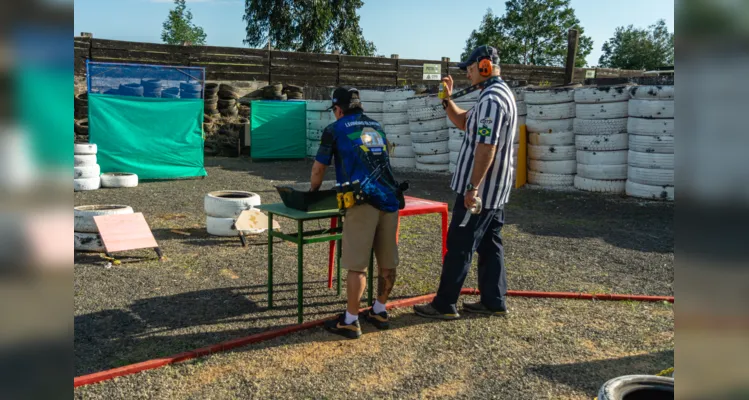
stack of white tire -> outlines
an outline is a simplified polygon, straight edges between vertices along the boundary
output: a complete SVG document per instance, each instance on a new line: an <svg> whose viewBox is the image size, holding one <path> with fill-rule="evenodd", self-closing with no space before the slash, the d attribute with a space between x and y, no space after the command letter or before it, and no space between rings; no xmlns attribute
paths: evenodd
<svg viewBox="0 0 749 400"><path fill-rule="evenodd" d="M669 200L674 200L674 86L635 86L629 89L630 97L628 106L629 118L627 124L627 130L629 134L629 145L628 166L626 186L626 194L633 197Z"/></svg>
<svg viewBox="0 0 749 400"><path fill-rule="evenodd" d="M520 132L521 126L526 125L527 111L527 106L525 100L525 91L523 87L513 88L516 103L517 115L517 124L515 136L513 142L513 170L516 171L519 151L520 137Z"/></svg>
<svg viewBox="0 0 749 400"><path fill-rule="evenodd" d="M129 206L121 205L86 205L74 207L74 251L99 252L104 252L105 248L94 219L95 216L125 214L131 214L135 211Z"/></svg>
<svg viewBox="0 0 749 400"><path fill-rule="evenodd" d="M414 91L410 90L393 90L384 92L383 111L382 117L378 121L381 125L391 149L389 154L391 167L395 169L413 169L416 165L415 155L413 150L409 126L408 105L408 99L414 96ZM371 117L365 110L365 114Z"/></svg>
<svg viewBox="0 0 749 400"><path fill-rule="evenodd" d="M465 136L465 132L460 128L456 127L447 116L446 120L449 131L449 141L448 145L449 153L449 163L448 170L450 173L454 173L456 169L456 164L459 156L459 152ZM471 109L475 106L480 94L479 89L455 100L456 106L463 110L467 111Z"/></svg>
<svg viewBox="0 0 749 400"><path fill-rule="evenodd" d="M326 111L330 106L331 100L307 100L306 103L306 153L308 157L314 158L318 151L323 130L330 124L335 121L335 117L332 111Z"/></svg>
<svg viewBox="0 0 749 400"><path fill-rule="evenodd" d="M445 110L440 106L441 101L435 96L412 97L407 100L409 121L409 128L415 160L415 166L417 170L436 172L447 172L450 164L449 152L449 134Z"/></svg>
<svg viewBox="0 0 749 400"><path fill-rule="evenodd" d="M242 211L251 209L261 204L261 200L260 196L252 192L240 191L217 191L208 193L204 199L204 208L206 215L206 227L209 234L216 236L238 236L239 232L234 227L236 220ZM258 232L244 232L248 234L256 233Z"/></svg>
<svg viewBox="0 0 749 400"><path fill-rule="evenodd" d="M627 160L628 136L626 132L629 94L627 85L615 85L617 86L582 87L575 90L576 116L574 123L575 144L577 151L577 174L574 179L574 187L583 191L616 193L624 193L627 174Z"/></svg>
<svg viewBox="0 0 749 400"><path fill-rule="evenodd" d="M524 99L527 109L526 127L528 134L528 183L542 187L551 188L569 187L573 186L576 169L576 153L573 129L573 123L575 116L574 88L557 88L553 89L539 89L525 90Z"/></svg>
<svg viewBox="0 0 749 400"><path fill-rule="evenodd" d="M385 96L386 92L373 90L359 90L360 101L361 101L364 114L368 117L383 124L384 110L384 101L386 100Z"/></svg>
<svg viewBox="0 0 749 400"><path fill-rule="evenodd" d="M97 148L96 144L86 143L74 143L74 191L81 191L96 190L101 187L100 168L97 162Z"/></svg>

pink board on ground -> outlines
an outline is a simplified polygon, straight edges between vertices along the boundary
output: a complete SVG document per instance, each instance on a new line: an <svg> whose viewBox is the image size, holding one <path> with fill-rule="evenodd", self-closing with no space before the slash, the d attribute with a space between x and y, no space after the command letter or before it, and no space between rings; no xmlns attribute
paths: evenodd
<svg viewBox="0 0 749 400"><path fill-rule="evenodd" d="M146 248L156 248L158 245L142 213L132 213L134 214L107 215L95 216L94 219L107 252L115 252Z"/></svg>

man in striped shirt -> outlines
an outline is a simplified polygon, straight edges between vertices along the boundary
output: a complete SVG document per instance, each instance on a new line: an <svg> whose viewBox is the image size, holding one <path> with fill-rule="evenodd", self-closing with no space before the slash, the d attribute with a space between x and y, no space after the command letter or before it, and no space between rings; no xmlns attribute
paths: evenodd
<svg viewBox="0 0 749 400"><path fill-rule="evenodd" d="M499 57L495 48L488 46L480 46L473 51L468 60L459 64L460 68L466 71L472 85L479 85L481 92L477 103L468 111L458 108L452 100L442 102L451 121L466 132L450 187L457 193L447 240L447 253L444 260L439 288L436 296L430 304L414 306L415 313L424 317L443 319L455 319L460 317L456 305L462 287L470 267L474 251L478 253L478 283L481 294L480 302L463 304L463 311L494 315L506 314L506 277L504 265L502 240L500 232L504 222L504 206L508 200L513 181L513 140L516 133L517 113L515 101L512 91L500 77ZM447 75L443 80L447 96L452 95L453 79ZM470 210L476 203L478 197L482 200L482 210L474 215Z"/></svg>

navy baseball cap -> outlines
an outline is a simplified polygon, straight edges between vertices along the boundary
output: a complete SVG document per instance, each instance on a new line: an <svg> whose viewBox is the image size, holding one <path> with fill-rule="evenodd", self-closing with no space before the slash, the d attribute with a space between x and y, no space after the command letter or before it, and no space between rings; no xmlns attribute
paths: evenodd
<svg viewBox="0 0 749 400"><path fill-rule="evenodd" d="M463 62L458 63L458 67L462 70L466 71L468 66L479 61L479 59L484 58L490 58L493 65L494 64L499 65L500 59L497 51L494 47L486 45L482 45L474 49L467 60Z"/></svg>
<svg viewBox="0 0 749 400"><path fill-rule="evenodd" d="M345 87L340 87L335 90L332 95L332 105L327 109L330 110L335 106L338 106L345 110L352 108L361 108L362 105L360 99L359 95L359 91L355 88L344 86Z"/></svg>

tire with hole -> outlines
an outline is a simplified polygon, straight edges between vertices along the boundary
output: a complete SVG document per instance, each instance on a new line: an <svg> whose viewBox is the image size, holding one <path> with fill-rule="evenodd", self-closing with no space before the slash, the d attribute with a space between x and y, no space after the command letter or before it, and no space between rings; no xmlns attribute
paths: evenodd
<svg viewBox="0 0 749 400"><path fill-rule="evenodd" d="M661 186L645 185L627 180L625 188L625 191L628 196L656 200L674 200L674 186Z"/></svg>
<svg viewBox="0 0 749 400"><path fill-rule="evenodd" d="M674 146L674 137L667 135L654 136L630 134L628 143L629 149L636 152L651 153L673 154L675 149Z"/></svg>
<svg viewBox="0 0 749 400"><path fill-rule="evenodd" d="M94 178L100 176L101 173L99 164L93 164L95 165L80 166L74 167L74 179L89 178Z"/></svg>
<svg viewBox="0 0 749 400"><path fill-rule="evenodd" d="M74 207L74 231L79 232L98 233L98 229L93 218L94 216L105 215L114 215L131 214L134 212L132 207L123 205L85 205Z"/></svg>
<svg viewBox="0 0 749 400"><path fill-rule="evenodd" d="M88 118L82 118L84 119L76 120L74 123L74 131L76 134L83 135L88 135L89 131L88 120Z"/></svg>
<svg viewBox="0 0 749 400"><path fill-rule="evenodd" d="M661 169L674 169L674 154L645 153L632 151L630 149L628 157L628 162L630 166L642 168Z"/></svg>
<svg viewBox="0 0 749 400"><path fill-rule="evenodd" d="M97 156L94 154L90 154L88 155L74 155L74 166L92 166L97 164Z"/></svg>
<svg viewBox="0 0 749 400"><path fill-rule="evenodd" d="M628 166L627 164L586 164L577 162L577 175L585 178L597 180L626 180L627 176Z"/></svg>
<svg viewBox="0 0 749 400"><path fill-rule="evenodd" d="M413 141L412 146L413 150L416 155L426 155L445 154L449 153L448 145L448 141L446 140L444 141L437 141L424 143L414 142Z"/></svg>
<svg viewBox="0 0 749 400"><path fill-rule="evenodd" d="M415 158L406 158L390 157L390 164L392 168L399 169L412 169L416 167L416 163Z"/></svg>
<svg viewBox="0 0 749 400"><path fill-rule="evenodd" d="M627 132L631 134L640 135L651 135L655 136L666 135L674 135L674 119L650 119L629 117L627 123Z"/></svg>
<svg viewBox="0 0 749 400"><path fill-rule="evenodd" d="M573 186L580 190L592 192L607 193L624 193L625 189L626 180L598 180L581 177L580 175L575 175Z"/></svg>
<svg viewBox="0 0 749 400"><path fill-rule="evenodd" d="M449 167L449 164L427 164L416 162L416 169L421 171L436 172L447 172Z"/></svg>
<svg viewBox="0 0 749 400"><path fill-rule="evenodd" d="M529 105L555 104L560 103L574 102L574 88L560 88L558 89L530 90L526 90L524 96L524 101Z"/></svg>
<svg viewBox="0 0 749 400"><path fill-rule="evenodd" d="M96 177L88 178L78 178L73 180L73 187L75 192L83 191L98 190L101 186L101 182L100 177Z"/></svg>
<svg viewBox="0 0 749 400"><path fill-rule="evenodd" d="M528 168L534 171L543 173L565 175L571 175L577 173L577 162L573 160L555 161L549 161L529 160Z"/></svg>
<svg viewBox="0 0 749 400"><path fill-rule="evenodd" d="M447 141L449 140L449 134L447 129L441 129L443 130L420 132L412 132L410 136L411 136L412 143L427 143Z"/></svg>
<svg viewBox="0 0 749 400"><path fill-rule="evenodd" d="M100 235L97 233L74 232L74 251L99 252L105 252L106 250Z"/></svg>
<svg viewBox="0 0 749 400"><path fill-rule="evenodd" d="M391 125L383 124L382 127L383 130L386 134L407 135L410 133L410 128L408 123L401 124Z"/></svg>
<svg viewBox="0 0 749 400"><path fill-rule="evenodd" d="M592 120L575 118L573 124L573 130L576 135L605 135L621 133L627 133L627 128L628 118L602 119Z"/></svg>
<svg viewBox="0 0 749 400"><path fill-rule="evenodd" d="M548 146L555 145L575 145L575 136L573 132L557 132L555 133L532 133L528 134L528 142L533 145L544 145Z"/></svg>
<svg viewBox="0 0 749 400"><path fill-rule="evenodd" d="M674 169L660 169L640 168L631 166L628 168L627 179L633 182L646 185L657 186L674 186Z"/></svg>
<svg viewBox="0 0 749 400"><path fill-rule="evenodd" d="M529 169L527 179L529 183L541 186L542 187L568 187L573 185L574 181L574 175L554 174L543 173L530 170Z"/></svg>
<svg viewBox="0 0 749 400"><path fill-rule="evenodd" d="M564 103L544 105L527 105L527 117L538 120L556 120L574 118L575 116L575 102L570 102L568 103Z"/></svg>
<svg viewBox="0 0 749 400"><path fill-rule="evenodd" d="M630 97L629 90L629 86L625 85L616 85L613 86L582 87L575 90L574 101L579 104L607 103L614 102L624 102L628 101Z"/></svg>
<svg viewBox="0 0 749 400"><path fill-rule="evenodd" d="M105 173L101 175L101 186L108 188L126 188L137 187L138 183L138 176L133 173L122 173L116 172L114 173Z"/></svg>
<svg viewBox="0 0 749 400"><path fill-rule="evenodd" d="M674 93L675 86L671 85L643 85L641 86L634 86L629 89L629 92L632 99L657 100L671 100L675 98Z"/></svg>
<svg viewBox="0 0 749 400"><path fill-rule="evenodd" d="M628 110L629 116L642 118L657 119L674 119L674 100L649 100L631 99L628 103Z"/></svg>
<svg viewBox="0 0 749 400"><path fill-rule="evenodd" d="M628 154L627 150L621 151L589 151L577 150L576 158L578 163L596 165L618 165L627 164Z"/></svg>
<svg viewBox="0 0 749 400"><path fill-rule="evenodd" d="M576 150L573 145L563 146L558 146L528 145L528 155L529 159L545 161L575 160Z"/></svg>
<svg viewBox="0 0 749 400"><path fill-rule="evenodd" d="M421 155L417 154L415 158L417 163L426 164L449 164L450 160L449 159L449 153L441 153L437 154Z"/></svg>
<svg viewBox="0 0 749 400"><path fill-rule="evenodd" d="M528 132L537 133L541 133L568 132L573 130L573 122L575 118L564 119L560 120L542 120L527 118L526 121L526 127Z"/></svg>
<svg viewBox="0 0 749 400"><path fill-rule="evenodd" d="M74 155L93 155L97 154L97 145L90 143L74 143Z"/></svg>
<svg viewBox="0 0 749 400"><path fill-rule="evenodd" d="M606 103L590 104L576 104L575 109L575 116L579 119L590 119L594 120L607 119L615 119L626 118L628 115L628 102L623 102Z"/></svg>
<svg viewBox="0 0 749 400"><path fill-rule="evenodd" d="M629 145L628 136L625 132L620 134L604 135L579 135L575 137L575 145L578 150L591 151L604 151L627 150Z"/></svg>
<svg viewBox="0 0 749 400"><path fill-rule="evenodd" d="M239 235L239 231L234 228L235 220L236 217L230 217L226 218L222 217L215 217L208 215L206 217L206 227L207 233L214 236L229 237L236 237ZM251 233L250 231L245 233Z"/></svg>
<svg viewBox="0 0 749 400"><path fill-rule="evenodd" d="M240 191L216 191L205 194L204 201L204 207L205 213L209 216L220 218L235 218L243 211L253 208L261 204L261 200L260 196L252 192Z"/></svg>
<svg viewBox="0 0 749 400"><path fill-rule="evenodd" d="M627 375L614 378L604 383L599 390L597 396L597 400L616 400L639 399L674 399L674 379L667 377L661 377L653 375Z"/></svg>

